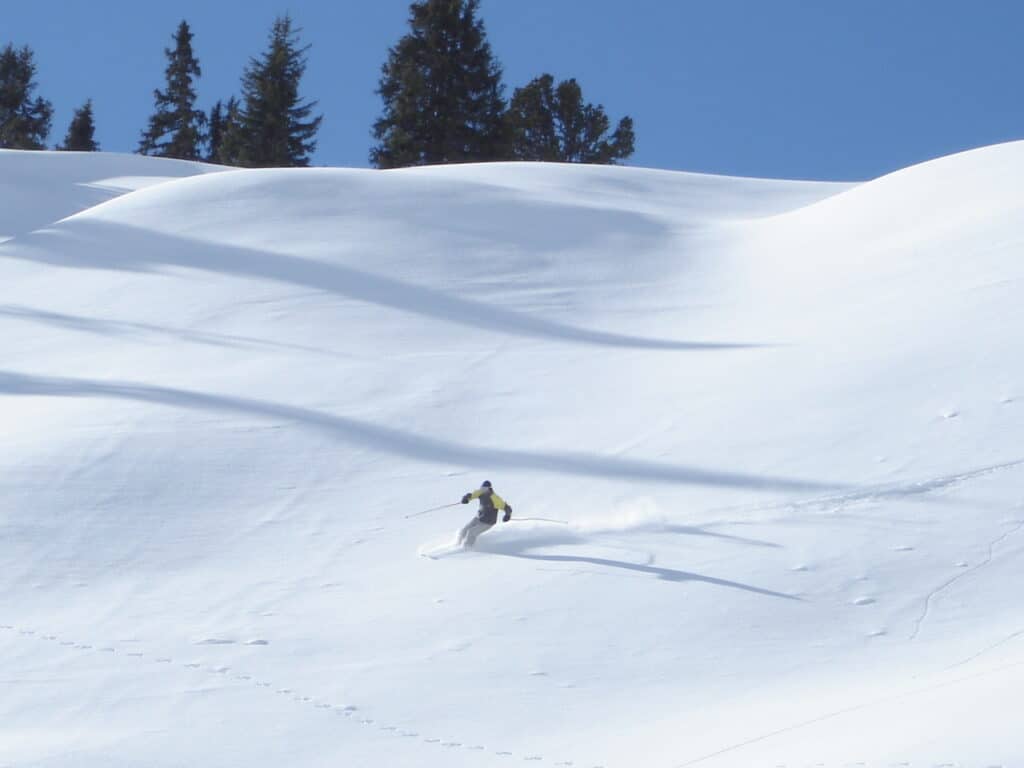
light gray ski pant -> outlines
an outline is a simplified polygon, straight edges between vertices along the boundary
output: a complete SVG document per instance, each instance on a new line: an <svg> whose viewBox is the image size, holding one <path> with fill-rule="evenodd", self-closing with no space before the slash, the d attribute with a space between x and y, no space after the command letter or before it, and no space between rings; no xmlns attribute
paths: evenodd
<svg viewBox="0 0 1024 768"><path fill-rule="evenodd" d="M465 525L460 531L458 538L458 543L463 546L468 547L474 547L477 536L493 527L493 524L487 523L481 520L477 517L475 517Z"/></svg>

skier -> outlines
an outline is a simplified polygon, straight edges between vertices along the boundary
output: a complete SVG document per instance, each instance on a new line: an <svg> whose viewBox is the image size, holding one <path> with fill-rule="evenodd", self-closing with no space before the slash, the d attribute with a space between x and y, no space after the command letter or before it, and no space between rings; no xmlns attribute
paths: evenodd
<svg viewBox="0 0 1024 768"><path fill-rule="evenodd" d="M472 549L478 536L496 524L498 511L504 511L503 522L509 522L512 512L512 507L493 491L490 481L484 481L479 489L473 492L465 494L460 503L467 504L473 499L479 499L480 505L477 515L461 529L458 538L458 545Z"/></svg>

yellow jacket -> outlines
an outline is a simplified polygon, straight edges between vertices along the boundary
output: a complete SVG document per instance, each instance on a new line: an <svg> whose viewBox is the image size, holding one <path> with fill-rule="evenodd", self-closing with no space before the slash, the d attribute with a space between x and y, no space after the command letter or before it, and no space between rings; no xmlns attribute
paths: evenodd
<svg viewBox="0 0 1024 768"><path fill-rule="evenodd" d="M480 508L477 515L480 520L486 523L493 524L497 523L497 515L498 511L506 511L511 514L511 505L504 500L489 487L483 487L466 495L470 500L475 499L479 499L480 503Z"/></svg>
<svg viewBox="0 0 1024 768"><path fill-rule="evenodd" d="M496 509L502 511L507 507L506 502L497 494L488 488L482 488L469 494L471 499L481 499L481 506L492 506Z"/></svg>

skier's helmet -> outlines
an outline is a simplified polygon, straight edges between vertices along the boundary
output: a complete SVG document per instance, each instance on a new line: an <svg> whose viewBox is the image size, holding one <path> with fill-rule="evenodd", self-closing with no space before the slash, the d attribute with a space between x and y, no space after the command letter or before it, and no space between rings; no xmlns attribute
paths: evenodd
<svg viewBox="0 0 1024 768"><path fill-rule="evenodd" d="M490 481L489 480L485 480L480 487L485 488L491 488L492 486Z"/></svg>

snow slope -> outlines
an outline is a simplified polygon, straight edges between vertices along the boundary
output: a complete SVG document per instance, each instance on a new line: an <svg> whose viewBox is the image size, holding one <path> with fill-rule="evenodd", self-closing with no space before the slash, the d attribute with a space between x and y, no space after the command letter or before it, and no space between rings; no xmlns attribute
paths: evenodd
<svg viewBox="0 0 1024 768"><path fill-rule="evenodd" d="M857 186L725 178L634 169L502 164L382 172L333 169L239 171L110 155L0 152L0 297L0 399L6 438L0 446L0 766L571 766L1024 764L1016 706L1024 676L1024 622L1018 594L1024 567L1022 324L1024 143L954 155ZM442 555L470 508L406 516L456 499L488 478L524 519L487 532L475 552Z"/></svg>

